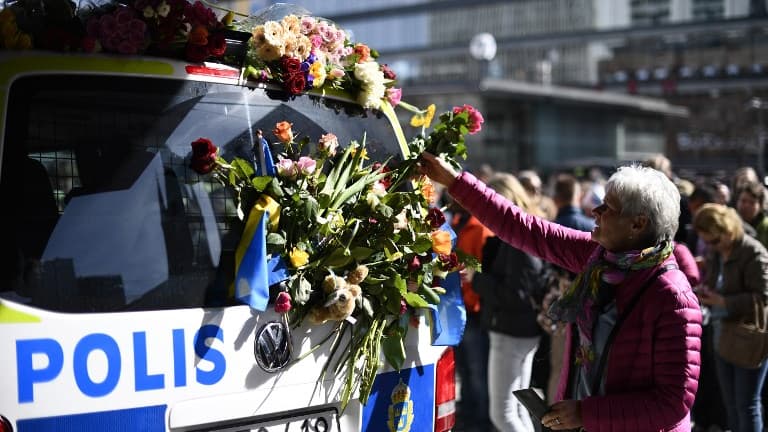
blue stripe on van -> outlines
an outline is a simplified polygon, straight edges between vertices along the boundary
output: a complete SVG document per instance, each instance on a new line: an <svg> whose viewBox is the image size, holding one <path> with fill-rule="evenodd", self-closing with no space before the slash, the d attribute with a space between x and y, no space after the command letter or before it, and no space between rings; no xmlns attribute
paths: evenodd
<svg viewBox="0 0 768 432"><path fill-rule="evenodd" d="M99 432L103 431L116 432L165 432L165 419L166 405L154 406L70 415L40 418L17 420L17 427L19 432Z"/></svg>

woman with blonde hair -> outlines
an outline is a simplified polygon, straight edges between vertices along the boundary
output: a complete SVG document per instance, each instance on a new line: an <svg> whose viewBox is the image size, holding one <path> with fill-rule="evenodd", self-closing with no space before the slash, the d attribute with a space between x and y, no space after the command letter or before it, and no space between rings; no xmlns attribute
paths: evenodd
<svg viewBox="0 0 768 432"><path fill-rule="evenodd" d="M726 407L729 426L733 432L763 432L761 397L762 386L768 369L768 361L763 360L757 367L746 367L737 365L723 356L731 358L731 348L721 350L720 343L729 336L723 327L754 315L755 307L764 307L768 298L768 252L758 240L744 234L743 222L735 209L719 204L705 204L696 213L693 224L698 236L707 244L709 252L706 262L706 279L703 287L698 294L702 303L712 308L716 365L723 401Z"/></svg>
<svg viewBox="0 0 768 432"><path fill-rule="evenodd" d="M528 388L530 384L534 355L539 344L542 330L537 321L537 309L545 290L542 274L543 264L541 260L501 241L498 237L489 237L483 248L483 272L474 274L473 286L480 296L482 321L489 333L488 385L490 418L496 430L503 432L534 432L534 426L527 411L514 396L513 391ZM507 173L497 173L488 180L488 186L522 209L533 214L541 215L541 211L515 176Z"/></svg>

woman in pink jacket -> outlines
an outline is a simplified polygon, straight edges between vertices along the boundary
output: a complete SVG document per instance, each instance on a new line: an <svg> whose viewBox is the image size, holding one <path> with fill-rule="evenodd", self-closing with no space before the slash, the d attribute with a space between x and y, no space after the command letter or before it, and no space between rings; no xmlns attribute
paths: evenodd
<svg viewBox="0 0 768 432"><path fill-rule="evenodd" d="M453 197L499 237L513 246L579 274L572 285L551 307L549 313L553 318L568 323L564 360L556 402L541 419L544 426L557 430L583 429L591 432L614 431L691 431L689 413L696 394L700 362L701 314L697 298L684 274L678 268L671 240L677 228L680 197L677 189L661 172L638 166L622 167L609 179L603 204L593 210L597 227L590 233L573 230L525 213L467 172L457 173L442 160L428 153L422 153L420 163L421 173L446 186Z"/></svg>

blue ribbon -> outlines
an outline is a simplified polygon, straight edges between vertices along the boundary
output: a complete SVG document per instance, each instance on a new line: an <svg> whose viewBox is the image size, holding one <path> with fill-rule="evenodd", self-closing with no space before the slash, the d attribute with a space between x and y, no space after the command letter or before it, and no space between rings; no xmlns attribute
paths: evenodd
<svg viewBox="0 0 768 432"><path fill-rule="evenodd" d="M276 171L275 166L268 143L261 135L259 138L259 143L254 150L256 161L256 176L276 176Z"/></svg>

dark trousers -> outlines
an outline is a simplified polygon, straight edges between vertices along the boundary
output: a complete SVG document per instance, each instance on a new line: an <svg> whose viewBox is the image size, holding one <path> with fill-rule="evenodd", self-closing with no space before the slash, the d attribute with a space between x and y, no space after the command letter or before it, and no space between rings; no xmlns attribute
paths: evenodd
<svg viewBox="0 0 768 432"><path fill-rule="evenodd" d="M487 330L483 327L479 314L467 312L467 322L462 340L455 350L456 367L460 382L460 400L457 410L457 431L474 432L484 432L492 430L488 410L488 361L489 343Z"/></svg>

